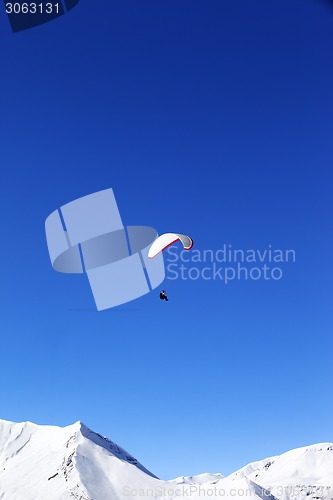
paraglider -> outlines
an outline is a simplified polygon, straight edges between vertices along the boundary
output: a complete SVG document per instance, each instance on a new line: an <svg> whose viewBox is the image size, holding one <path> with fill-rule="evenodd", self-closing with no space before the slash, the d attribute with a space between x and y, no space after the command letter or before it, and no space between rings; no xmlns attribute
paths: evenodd
<svg viewBox="0 0 333 500"><path fill-rule="evenodd" d="M189 250L193 247L194 243L192 239L188 236L183 234L173 233L165 233L158 237L152 244L149 249L148 256L151 260L168 247L180 240L183 245L184 250ZM161 300L169 301L169 300L164 289L159 295Z"/></svg>
<svg viewBox="0 0 333 500"><path fill-rule="evenodd" d="M163 300L167 301L169 300L166 294L165 290L162 290L161 294L160 292L160 299Z"/></svg>
<svg viewBox="0 0 333 500"><path fill-rule="evenodd" d="M189 250L193 247L194 243L190 237L186 235L175 233L165 233L160 236L154 241L149 250L148 255L149 258L153 258L168 247L178 241L181 241L185 250Z"/></svg>

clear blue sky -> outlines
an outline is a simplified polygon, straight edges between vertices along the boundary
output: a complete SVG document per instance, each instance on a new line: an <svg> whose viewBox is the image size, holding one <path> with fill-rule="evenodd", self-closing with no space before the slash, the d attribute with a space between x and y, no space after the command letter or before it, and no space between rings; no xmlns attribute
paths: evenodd
<svg viewBox="0 0 333 500"><path fill-rule="evenodd" d="M0 14L1 73L0 88L0 198L2 218L0 343L0 415L2 419L60 425L80 420L125 447L156 474L164 478L210 471L227 474L248 462L311 443L333 440L332 413L332 324L333 8L318 0L205 0L81 1L74 10L54 22L14 35L9 31L2 4ZM112 186L125 223L151 225L161 232L178 230L193 235L197 249L217 249L228 243L238 248L294 248L297 253L296 263L286 266L282 281L236 281L226 286L219 281L168 281L165 286L172 300L164 304L154 293L113 310L96 313L88 284L83 276L62 275L52 271L45 242L44 221L54 209L76 198Z"/></svg>

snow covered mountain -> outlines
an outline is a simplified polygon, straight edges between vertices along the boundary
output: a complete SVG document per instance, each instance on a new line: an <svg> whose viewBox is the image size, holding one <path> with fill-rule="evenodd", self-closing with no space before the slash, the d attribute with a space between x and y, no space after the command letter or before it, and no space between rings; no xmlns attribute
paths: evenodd
<svg viewBox="0 0 333 500"><path fill-rule="evenodd" d="M298 498L319 499L323 498L333 499L333 443L321 443L323 444L314 445L293 450L278 456L261 461L252 463L230 475L229 478L236 481L241 478L245 477L255 482L265 489L269 490L274 496L280 499Z"/></svg>
<svg viewBox="0 0 333 500"><path fill-rule="evenodd" d="M279 456L253 463L226 477L219 474L205 474L189 477L180 477L171 481L164 481L157 478L127 452L108 439L92 431L80 422L64 428L36 425L29 422L23 423L14 423L0 420L0 500L121 500L136 498L172 500L231 497L235 499L247 497L256 500L274 500L278 498L282 500L331 500L333 496L333 444L329 443L311 446L294 450Z"/></svg>

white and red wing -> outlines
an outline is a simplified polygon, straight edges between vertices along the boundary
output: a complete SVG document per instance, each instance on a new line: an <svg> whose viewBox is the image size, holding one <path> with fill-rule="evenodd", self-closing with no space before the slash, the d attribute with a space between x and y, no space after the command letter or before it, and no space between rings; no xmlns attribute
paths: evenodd
<svg viewBox="0 0 333 500"><path fill-rule="evenodd" d="M193 240L189 236L181 234L175 233L165 233L160 236L154 241L149 250L148 255L149 258L153 258L168 247L178 241L181 241L185 250L190 250L193 246Z"/></svg>

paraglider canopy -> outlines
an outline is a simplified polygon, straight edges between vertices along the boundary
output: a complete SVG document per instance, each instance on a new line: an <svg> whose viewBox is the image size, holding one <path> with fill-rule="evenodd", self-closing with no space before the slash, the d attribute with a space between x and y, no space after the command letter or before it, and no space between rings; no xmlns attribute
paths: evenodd
<svg viewBox="0 0 333 500"><path fill-rule="evenodd" d="M149 250L148 255L149 258L153 258L168 247L178 241L181 241L185 250L189 250L193 247L194 243L192 239L188 236L182 234L174 233L165 233L160 236L154 241Z"/></svg>

